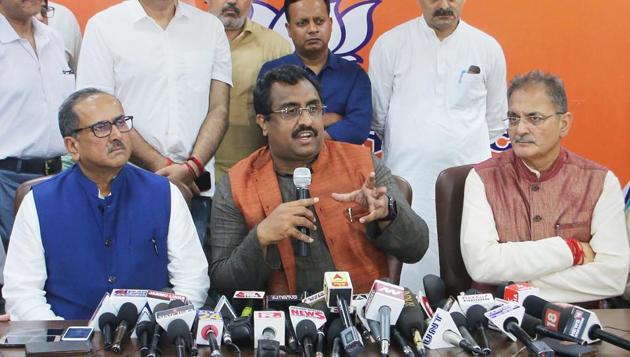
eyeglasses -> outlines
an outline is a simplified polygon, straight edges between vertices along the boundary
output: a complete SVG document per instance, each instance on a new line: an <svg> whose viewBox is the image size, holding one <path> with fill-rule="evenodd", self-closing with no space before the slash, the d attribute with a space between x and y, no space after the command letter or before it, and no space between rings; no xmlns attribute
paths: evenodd
<svg viewBox="0 0 630 357"><path fill-rule="evenodd" d="M50 18L54 17L55 9L54 7L43 4L42 4L40 12L41 16L45 18Z"/></svg>
<svg viewBox="0 0 630 357"><path fill-rule="evenodd" d="M306 111L311 119L321 118L325 111L326 106L321 104L312 104L302 108L298 106L292 107L286 107L282 109L270 112L272 113L279 114L282 119L288 121L294 120L302 115L303 111Z"/></svg>
<svg viewBox="0 0 630 357"><path fill-rule="evenodd" d="M561 115L566 114L561 112L558 112L545 116L541 114L532 114L524 116L528 123L532 124L533 126L537 126L541 124L548 119L552 117L557 115ZM510 126L517 126L520 122L522 118L516 115L510 115L503 120L508 122Z"/></svg>
<svg viewBox="0 0 630 357"><path fill-rule="evenodd" d="M96 123L86 127L75 129L72 133L76 133L85 129L90 129L96 137L101 138L108 137L111 133L113 124L115 125L121 133L129 132L133 127L133 116L126 116L122 115L110 121L100 121Z"/></svg>

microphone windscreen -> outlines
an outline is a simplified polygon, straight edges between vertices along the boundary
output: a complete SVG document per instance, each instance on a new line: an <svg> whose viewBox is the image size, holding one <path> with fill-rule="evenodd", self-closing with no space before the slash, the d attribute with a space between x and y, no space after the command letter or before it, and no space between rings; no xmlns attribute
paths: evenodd
<svg viewBox="0 0 630 357"><path fill-rule="evenodd" d="M467 320L465 316L461 313L456 311L451 313L451 316L457 327L466 327L467 325Z"/></svg>
<svg viewBox="0 0 630 357"><path fill-rule="evenodd" d="M534 295L528 295L523 302L523 305L525 309L526 314L528 314L538 319L542 319L543 317L545 305L549 302L539 297Z"/></svg>
<svg viewBox="0 0 630 357"><path fill-rule="evenodd" d="M339 317L335 319L329 324L329 326L327 334L327 342L329 346L333 346L332 345L334 338L339 337L341 332L344 328L343 322L341 318L342 317Z"/></svg>
<svg viewBox="0 0 630 357"><path fill-rule="evenodd" d="M181 337L187 339L190 335L190 331L187 325L184 320L180 319L175 319L169 323L167 330L167 334L170 341L174 344L177 337Z"/></svg>
<svg viewBox="0 0 630 357"><path fill-rule="evenodd" d="M424 291L427 298L432 309L434 310L438 307L440 302L446 298L446 290L445 285L442 279L434 274L429 274L424 276L423 281Z"/></svg>
<svg viewBox="0 0 630 357"><path fill-rule="evenodd" d="M422 333L424 332L424 317L422 313L419 308L404 307L402 310L398 320L396 324L396 328L407 338L409 339L412 334L412 330L415 329Z"/></svg>
<svg viewBox="0 0 630 357"><path fill-rule="evenodd" d="M317 338L317 330L316 326L312 320L308 319L303 319L295 326L297 340L301 342L306 337L310 337L312 342L315 342Z"/></svg>
<svg viewBox="0 0 630 357"><path fill-rule="evenodd" d="M155 323L151 321L140 321L136 326L136 335L140 337L143 333L152 334L155 326Z"/></svg>
<svg viewBox="0 0 630 357"><path fill-rule="evenodd" d="M113 326L117 324L116 321L116 317L113 313L107 312L102 314L99 318L99 322L98 322L100 331L101 330L103 330L104 326L109 325L113 327Z"/></svg>
<svg viewBox="0 0 630 357"><path fill-rule="evenodd" d="M128 328L132 328L136 323L138 317L138 313L137 308L133 303L127 302L121 306L117 316L118 322L126 321Z"/></svg>
<svg viewBox="0 0 630 357"><path fill-rule="evenodd" d="M479 324L484 325L482 326L487 326L487 319L484 314L487 312L487 309L481 305L473 305L467 310L466 314L467 320L469 325L468 326L471 330L475 330Z"/></svg>
<svg viewBox="0 0 630 357"><path fill-rule="evenodd" d="M169 308L169 304L165 303L159 303L154 307L153 312L154 314L163 310L165 310Z"/></svg>
<svg viewBox="0 0 630 357"><path fill-rule="evenodd" d="M528 314L524 314L523 318L521 322L521 326L530 336L535 337L536 335L536 326L542 325L542 321Z"/></svg>
<svg viewBox="0 0 630 357"><path fill-rule="evenodd" d="M181 300L177 299L173 300L171 300L168 305L168 307L169 309L183 306L186 305Z"/></svg>

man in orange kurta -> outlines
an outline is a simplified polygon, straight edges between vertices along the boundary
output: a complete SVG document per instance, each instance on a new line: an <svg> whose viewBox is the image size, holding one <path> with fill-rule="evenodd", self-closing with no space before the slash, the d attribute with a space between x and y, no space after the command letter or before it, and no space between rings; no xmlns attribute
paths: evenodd
<svg viewBox="0 0 630 357"><path fill-rule="evenodd" d="M303 69L295 66L283 66L269 72L258 82L254 92L254 104L257 114L256 120L269 144L235 165L220 182L215 193L211 226L211 283L216 290L227 294L235 290L264 290L277 294L321 290L324 272L335 270L349 271L356 292L368 292L374 279L389 276L386 253L408 264L421 260L428 246L428 231L425 222L413 212L398 189L388 169L363 146L324 140L322 117L325 109L318 86ZM292 176L294 168L308 167L312 173L311 198L297 200ZM298 240L310 245L310 255L303 257L294 255L294 245ZM300 232L299 227L309 228L309 236Z"/></svg>

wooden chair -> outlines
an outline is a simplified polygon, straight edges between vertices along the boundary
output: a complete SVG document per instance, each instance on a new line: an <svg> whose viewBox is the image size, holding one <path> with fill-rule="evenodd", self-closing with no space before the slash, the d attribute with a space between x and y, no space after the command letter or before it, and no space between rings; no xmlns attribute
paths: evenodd
<svg viewBox="0 0 630 357"><path fill-rule="evenodd" d="M439 174L436 184L436 214L441 277L446 285L446 294L455 296L471 287L472 281L463 262L460 245L461 220L462 216L465 180L473 165L464 165L446 169Z"/></svg>

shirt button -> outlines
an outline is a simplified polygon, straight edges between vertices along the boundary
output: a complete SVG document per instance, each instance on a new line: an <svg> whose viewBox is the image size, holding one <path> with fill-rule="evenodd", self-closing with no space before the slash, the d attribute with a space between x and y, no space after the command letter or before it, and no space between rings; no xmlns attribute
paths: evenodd
<svg viewBox="0 0 630 357"><path fill-rule="evenodd" d="M532 191L537 192L540 188L541 187L537 184L535 184L531 186Z"/></svg>
<svg viewBox="0 0 630 357"><path fill-rule="evenodd" d="M106 247L110 247L111 243L111 241L112 240L109 239L105 240L105 245Z"/></svg>
<svg viewBox="0 0 630 357"><path fill-rule="evenodd" d="M534 222L538 222L542 221L542 217L539 215L537 215L533 217Z"/></svg>
<svg viewBox="0 0 630 357"><path fill-rule="evenodd" d="M111 274L108 278L108 283L112 284L116 282L117 279L116 276L112 275Z"/></svg>

